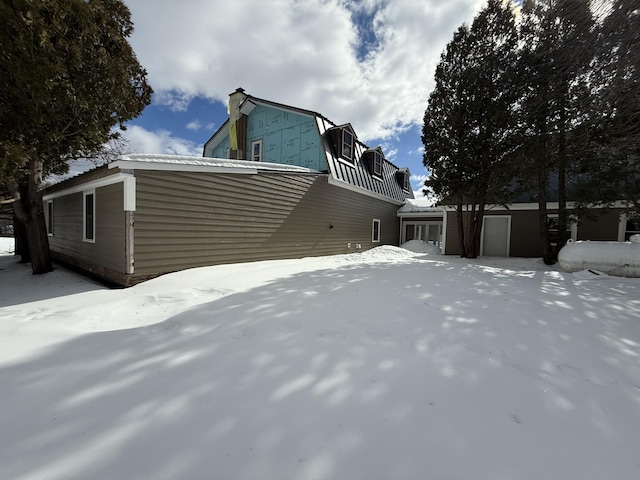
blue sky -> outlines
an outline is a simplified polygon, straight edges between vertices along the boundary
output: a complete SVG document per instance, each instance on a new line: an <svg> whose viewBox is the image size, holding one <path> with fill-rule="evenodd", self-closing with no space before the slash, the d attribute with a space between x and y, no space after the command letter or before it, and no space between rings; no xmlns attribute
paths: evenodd
<svg viewBox="0 0 640 480"><path fill-rule="evenodd" d="M131 11L135 29L130 41L142 65L147 69L149 82L155 91L152 104L136 119L130 122L125 136L131 153L202 154L202 145L225 120L228 95L239 86L254 96L318 112L337 123L351 123L360 139L372 147L381 145L387 158L399 166L411 168L413 189L419 192L426 173L422 164L421 125L439 56L460 24L471 21L482 5L482 0L240 0L229 1L212 0L124 0Z"/></svg>

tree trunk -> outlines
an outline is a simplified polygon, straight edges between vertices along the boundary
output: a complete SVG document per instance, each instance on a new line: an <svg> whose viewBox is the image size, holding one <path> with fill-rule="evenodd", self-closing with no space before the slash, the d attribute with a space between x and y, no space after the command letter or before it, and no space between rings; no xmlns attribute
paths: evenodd
<svg viewBox="0 0 640 480"><path fill-rule="evenodd" d="M25 225L14 215L13 219L14 233L15 255L21 256L20 263L30 263L29 249L27 239L27 235Z"/></svg>
<svg viewBox="0 0 640 480"><path fill-rule="evenodd" d="M49 246L41 192L42 176L43 168L42 162L38 160L29 160L29 173L24 180L23 189L13 185L11 189L16 200L13 204L15 214L18 219L25 227L28 247L28 253L32 266L32 274L43 274L53 270Z"/></svg>
<svg viewBox="0 0 640 480"><path fill-rule="evenodd" d="M543 262L547 265L551 265L555 263L551 250L549 234L549 227L547 219L547 180L548 174L546 169L544 169L540 173L539 171L537 181L538 205L540 236L541 241Z"/></svg>
<svg viewBox="0 0 640 480"><path fill-rule="evenodd" d="M566 111L563 100L562 104L563 108L561 111L561 129L559 133L558 178L558 200L559 204L558 211L558 234L556 246L551 253L553 261L557 261L558 252L567 242L566 226L568 222L567 208L566 181L567 159L566 136L565 121L566 123Z"/></svg>
<svg viewBox="0 0 640 480"><path fill-rule="evenodd" d="M467 256L465 244L464 224L463 213L463 208L462 204L457 204L457 222L459 242L460 256L461 258L465 258Z"/></svg>
<svg viewBox="0 0 640 480"><path fill-rule="evenodd" d="M467 258L477 258L478 254L478 250L475 245L475 241L477 225L477 219L476 206L474 202L471 209L471 213L469 217L468 225L468 229L466 239L466 248Z"/></svg>
<svg viewBox="0 0 640 480"><path fill-rule="evenodd" d="M473 238L474 258L480 255L480 250L482 229L484 214L485 200L483 199L478 206L478 210L475 216L475 220L473 230Z"/></svg>

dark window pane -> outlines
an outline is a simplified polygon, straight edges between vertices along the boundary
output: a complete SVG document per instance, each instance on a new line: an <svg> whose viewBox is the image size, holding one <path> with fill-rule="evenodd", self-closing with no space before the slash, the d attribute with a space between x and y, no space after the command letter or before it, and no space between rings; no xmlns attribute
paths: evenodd
<svg viewBox="0 0 640 480"><path fill-rule="evenodd" d="M88 240L94 240L94 194L90 194L85 196L85 238Z"/></svg>

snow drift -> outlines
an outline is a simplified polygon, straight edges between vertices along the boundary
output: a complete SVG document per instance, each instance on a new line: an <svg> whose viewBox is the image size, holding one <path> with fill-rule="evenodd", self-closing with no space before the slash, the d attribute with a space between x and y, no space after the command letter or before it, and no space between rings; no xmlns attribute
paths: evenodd
<svg viewBox="0 0 640 480"><path fill-rule="evenodd" d="M441 250L438 246L419 240L410 240L399 246L402 248L408 250L415 253L425 253L431 255L441 255Z"/></svg>

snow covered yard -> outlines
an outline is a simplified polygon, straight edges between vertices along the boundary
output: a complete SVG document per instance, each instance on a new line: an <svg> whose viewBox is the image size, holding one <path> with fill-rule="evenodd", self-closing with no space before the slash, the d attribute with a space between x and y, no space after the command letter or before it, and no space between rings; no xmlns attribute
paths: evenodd
<svg viewBox="0 0 640 480"><path fill-rule="evenodd" d="M381 247L361 254L202 268L168 275L126 290L110 290L62 268L43 277L31 277L29 268L0 253L0 478L13 480L58 479L532 479L640 479L640 279L610 278L583 279L530 259L462 259ZM0 252L9 250L5 239L0 239Z"/></svg>

